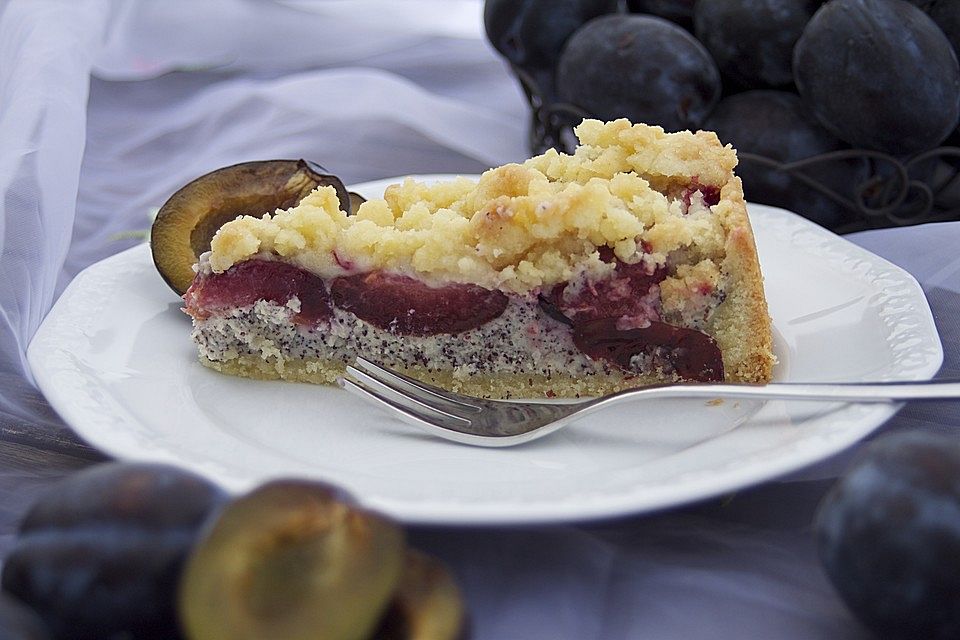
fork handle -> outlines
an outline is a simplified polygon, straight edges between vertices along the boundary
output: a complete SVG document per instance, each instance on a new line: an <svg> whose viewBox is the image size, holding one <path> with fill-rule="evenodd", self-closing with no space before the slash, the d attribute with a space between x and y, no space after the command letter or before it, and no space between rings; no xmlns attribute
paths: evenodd
<svg viewBox="0 0 960 640"><path fill-rule="evenodd" d="M624 400L635 397L688 398L711 398L776 399L851 402L890 402L912 400L960 399L960 381L954 380L916 382L838 383L772 383L764 385L744 384L705 384L675 385L629 390L610 396L608 400ZM606 403L602 399L598 404Z"/></svg>

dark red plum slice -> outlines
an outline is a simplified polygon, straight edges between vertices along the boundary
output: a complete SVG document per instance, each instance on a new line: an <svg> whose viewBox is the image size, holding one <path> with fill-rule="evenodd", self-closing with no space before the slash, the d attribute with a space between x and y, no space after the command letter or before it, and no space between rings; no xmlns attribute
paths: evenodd
<svg viewBox="0 0 960 640"><path fill-rule="evenodd" d="M632 369L631 359L635 356L644 354L663 359L672 367L678 376L684 379L705 382L723 381L724 373L721 351L713 338L702 332L693 329L678 327L654 320L646 328L618 329L616 318L603 318L575 325L573 339L579 349L592 358L609 360L625 370Z"/></svg>
<svg viewBox="0 0 960 640"><path fill-rule="evenodd" d="M579 290L572 294L568 291L569 283L557 286L544 296L541 305L554 317L554 309L575 324L605 318L631 318L640 320L642 324L647 320L659 320L659 313L653 304L646 297L652 287L666 278L666 269L658 268L650 272L643 263L629 264L618 261L615 272L609 279L583 283Z"/></svg>
<svg viewBox="0 0 960 640"><path fill-rule="evenodd" d="M188 312L195 317L203 318L221 310L248 306L261 299L284 306L295 295L300 301L300 311L293 317L296 323L304 325L314 325L330 316L332 311L326 287L321 278L296 266L279 261L265 260L248 260L237 264L221 274L212 274L199 277L184 296Z"/></svg>
<svg viewBox="0 0 960 640"><path fill-rule="evenodd" d="M468 284L451 284L441 287L433 287L422 281L406 276L376 271L368 273L337 278L331 285L331 294L334 304L379 328L401 335L425 336L439 334L455 334L474 329L500 316L507 306L507 298L502 292Z"/></svg>

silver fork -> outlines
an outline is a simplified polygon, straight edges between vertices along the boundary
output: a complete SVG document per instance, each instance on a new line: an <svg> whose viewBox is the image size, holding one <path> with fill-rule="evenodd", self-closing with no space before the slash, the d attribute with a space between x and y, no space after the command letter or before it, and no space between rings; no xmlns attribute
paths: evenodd
<svg viewBox="0 0 960 640"><path fill-rule="evenodd" d="M338 379L340 386L365 398L372 399L403 420L442 438L467 444L488 447L508 447L535 440L557 431L587 414L624 402L653 398L754 399L814 400L818 401L884 403L909 400L959 399L960 381L885 382L871 383L775 383L764 385L736 384L666 384L628 390L602 397L569 403L560 403L531 400L521 401L487 400L450 392L391 370L358 356L355 366L348 366L344 377Z"/></svg>

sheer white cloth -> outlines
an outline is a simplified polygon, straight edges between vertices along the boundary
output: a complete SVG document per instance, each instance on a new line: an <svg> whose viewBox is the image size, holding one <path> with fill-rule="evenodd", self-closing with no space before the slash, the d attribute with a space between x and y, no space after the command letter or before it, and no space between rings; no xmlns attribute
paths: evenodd
<svg viewBox="0 0 960 640"><path fill-rule="evenodd" d="M148 227L151 213L180 185L209 170L244 160L303 157L317 161L350 182L408 173L469 173L526 157L527 109L517 84L483 38L480 0L169 0L165 2L90 0L8 0L0 10L0 418L32 423L40 430L54 420L38 410L23 355L30 338L62 288L82 268L137 241L122 235ZM450 561L467 592L477 639L546 638L855 638L863 636L827 584L817 564L808 522L824 483L799 482L765 487L725 506L712 505L660 516L591 527L559 527L531 530L415 529L413 541ZM937 286L958 293L957 224L904 232L913 251L900 256ZM890 231L863 236L864 245L898 256ZM916 246L926 247L936 264L917 257Z"/></svg>

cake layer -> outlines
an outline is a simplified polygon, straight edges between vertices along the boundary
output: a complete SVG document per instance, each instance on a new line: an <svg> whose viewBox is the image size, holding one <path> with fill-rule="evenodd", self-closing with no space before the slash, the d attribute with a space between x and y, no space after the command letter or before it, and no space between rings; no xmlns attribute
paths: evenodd
<svg viewBox="0 0 960 640"><path fill-rule="evenodd" d="M500 316L475 329L454 334L440 333L428 336L399 335L377 327L360 319L350 312L336 309L329 320L317 327L301 327L290 321L298 306L295 300L285 307L261 300L252 306L196 323L194 337L202 355L213 361L223 361L239 355L252 355L277 361L282 368L285 361L318 358L349 364L361 353L393 366L408 368L419 365L439 370L449 370L452 376L463 378L478 374L517 373L550 377L566 372L573 376L596 374L612 368L604 362L591 359L577 348L567 326L544 315L535 301L511 301Z"/></svg>
<svg viewBox="0 0 960 640"><path fill-rule="evenodd" d="M372 325L347 312L336 308L330 318L314 328L293 321L301 308L295 297L286 305L261 300L252 305L195 321L193 335L202 363L214 369L247 377L325 383L332 383L360 353L388 366L451 389L487 397L523 397L529 395L560 397L587 395L662 380L664 368L673 368L667 358L640 354L627 372L608 360L588 356L575 344L570 327L546 315L536 300L511 300L500 316L471 331L427 336L402 336Z"/></svg>
<svg viewBox="0 0 960 640"><path fill-rule="evenodd" d="M604 393L649 382L678 380L767 382L775 360L759 264L739 179L733 175L736 154L709 132L665 134L661 129L621 122L584 121L576 130L583 143L572 156L550 151L525 162L491 169L476 182L466 179L429 185L410 180L388 188L383 199L366 201L352 217L342 212L333 188L318 188L295 207L260 217L244 216L221 227L201 261L196 281L185 296L202 362L221 371L251 376L331 383L358 354L447 387L489 397L564 396Z"/></svg>

